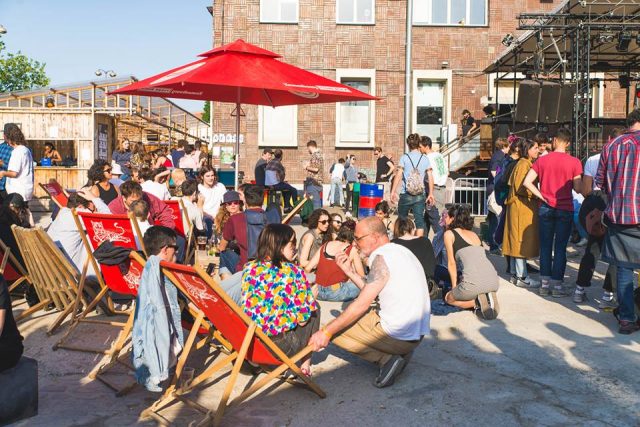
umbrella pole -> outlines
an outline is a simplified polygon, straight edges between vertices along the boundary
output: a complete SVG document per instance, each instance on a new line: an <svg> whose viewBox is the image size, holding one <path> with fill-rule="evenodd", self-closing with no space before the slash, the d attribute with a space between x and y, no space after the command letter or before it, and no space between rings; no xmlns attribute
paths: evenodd
<svg viewBox="0 0 640 427"><path fill-rule="evenodd" d="M235 153L235 189L237 192L239 184L238 179L239 173L238 175L239 167L239 154L240 140L239 142L240 134L240 103L236 103L236 130Z"/></svg>

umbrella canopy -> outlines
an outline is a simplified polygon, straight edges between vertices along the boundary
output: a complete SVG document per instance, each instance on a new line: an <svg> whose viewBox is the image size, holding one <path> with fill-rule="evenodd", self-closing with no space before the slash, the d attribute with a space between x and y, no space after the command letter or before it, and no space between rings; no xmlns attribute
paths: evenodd
<svg viewBox="0 0 640 427"><path fill-rule="evenodd" d="M366 100L375 100L375 97L321 76L280 61L277 54L240 40L236 41L201 54L202 59L139 81L111 92L111 94L126 94L202 100L278 107L276 106Z"/></svg>

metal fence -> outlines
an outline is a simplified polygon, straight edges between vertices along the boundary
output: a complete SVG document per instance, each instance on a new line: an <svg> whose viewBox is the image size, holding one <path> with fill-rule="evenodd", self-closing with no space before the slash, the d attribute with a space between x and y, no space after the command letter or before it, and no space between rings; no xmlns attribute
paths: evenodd
<svg viewBox="0 0 640 427"><path fill-rule="evenodd" d="M452 202L458 204L468 204L471 206L472 216L486 216L487 212L486 202L487 196L486 186L488 178L459 178L454 181L453 188L453 198Z"/></svg>

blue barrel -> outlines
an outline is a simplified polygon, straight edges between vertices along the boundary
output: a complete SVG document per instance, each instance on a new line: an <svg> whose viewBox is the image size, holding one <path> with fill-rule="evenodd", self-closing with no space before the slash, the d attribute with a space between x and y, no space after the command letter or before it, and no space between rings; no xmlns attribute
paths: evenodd
<svg viewBox="0 0 640 427"><path fill-rule="evenodd" d="M383 184L360 184L359 204L358 215L359 218L369 217L375 215L375 206L382 201L384 194L384 188Z"/></svg>

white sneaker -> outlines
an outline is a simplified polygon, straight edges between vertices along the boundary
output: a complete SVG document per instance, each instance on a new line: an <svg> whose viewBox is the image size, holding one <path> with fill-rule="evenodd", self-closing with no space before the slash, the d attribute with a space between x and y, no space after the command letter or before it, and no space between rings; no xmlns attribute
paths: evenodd
<svg viewBox="0 0 640 427"><path fill-rule="evenodd" d="M573 295L573 302L576 303L582 303L586 301L587 300L586 293L587 292L576 290Z"/></svg>
<svg viewBox="0 0 640 427"><path fill-rule="evenodd" d="M576 244L577 247L585 247L587 245L588 241L586 238L581 238Z"/></svg>

